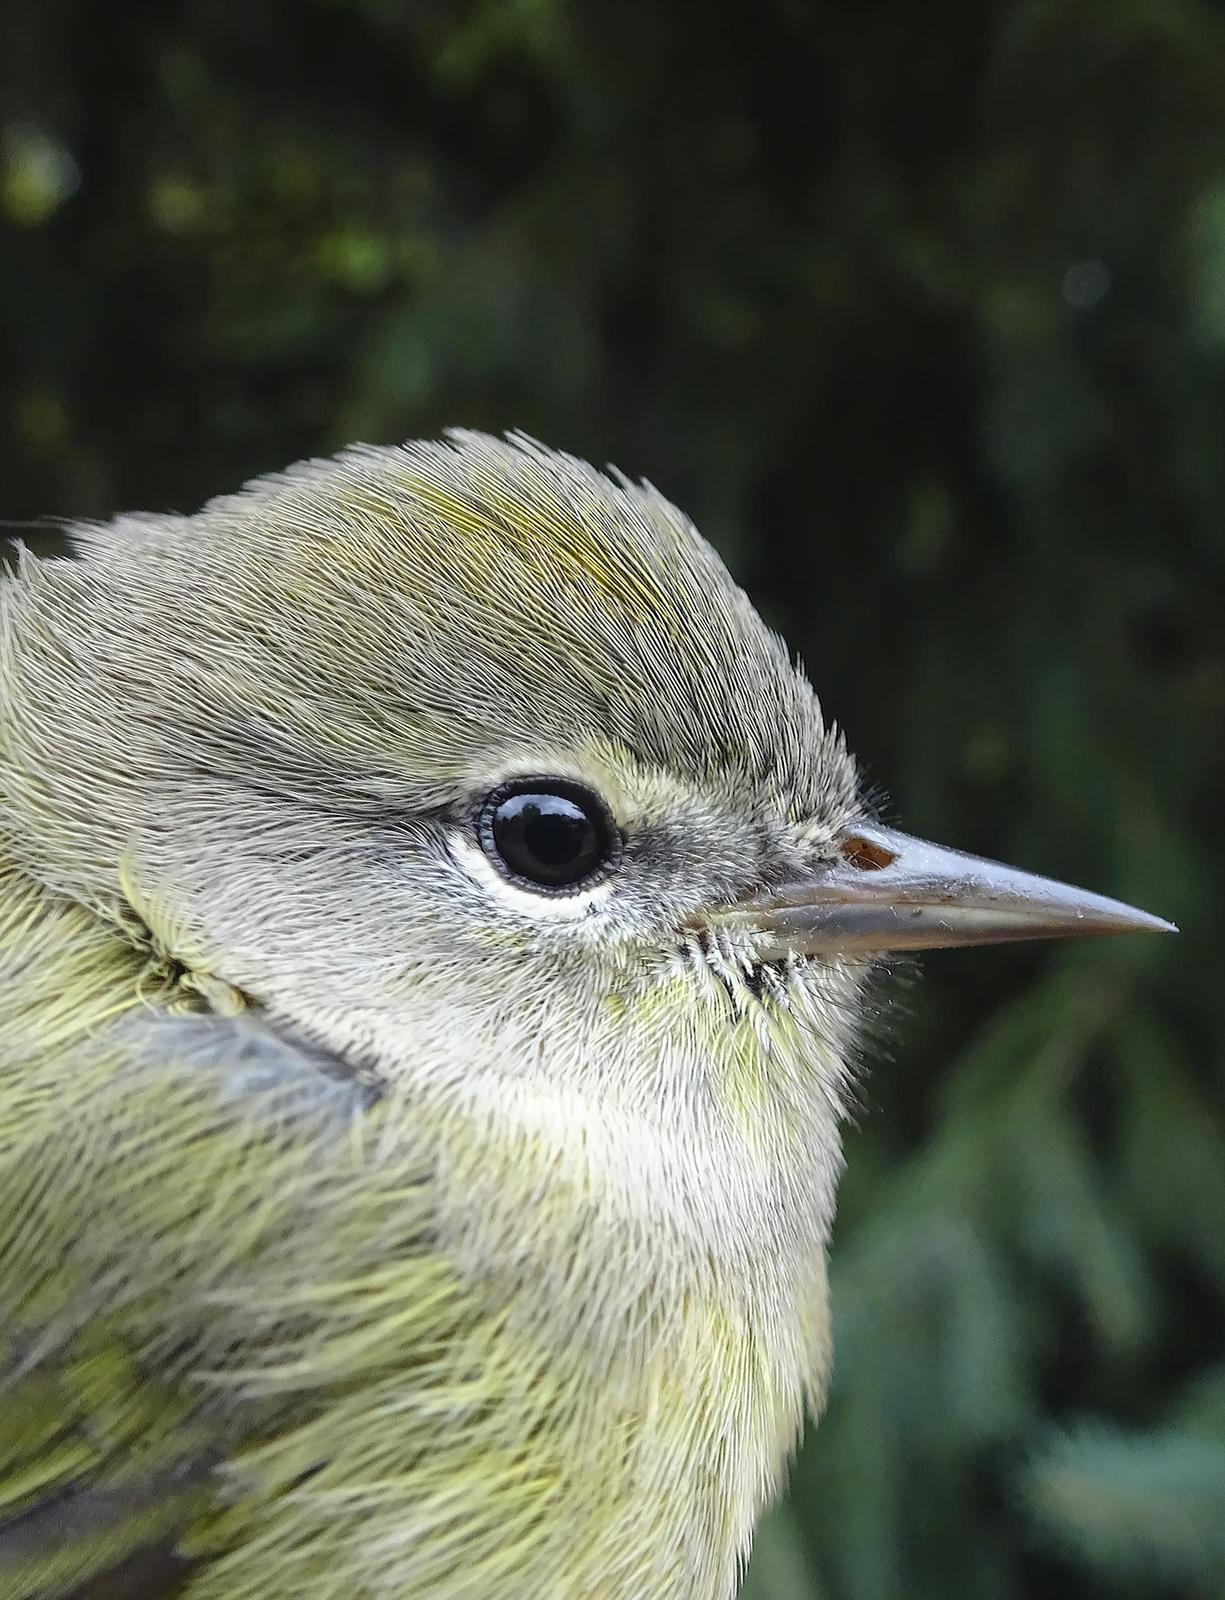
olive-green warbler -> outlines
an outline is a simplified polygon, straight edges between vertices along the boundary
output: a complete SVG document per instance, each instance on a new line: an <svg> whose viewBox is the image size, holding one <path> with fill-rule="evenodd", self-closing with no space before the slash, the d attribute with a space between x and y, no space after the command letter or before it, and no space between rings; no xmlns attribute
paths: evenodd
<svg viewBox="0 0 1225 1600"><path fill-rule="evenodd" d="M911 839L879 824L806 679L689 522L659 494L532 443L469 434L301 464L187 517L137 516L75 530L76 560L21 558L0 592L0 1596L46 1600L116 1568L142 1596L170 1577L193 1600L729 1600L759 1515L826 1380L829 1346L825 1261L865 978L880 951L1167 926L1122 905Z"/></svg>

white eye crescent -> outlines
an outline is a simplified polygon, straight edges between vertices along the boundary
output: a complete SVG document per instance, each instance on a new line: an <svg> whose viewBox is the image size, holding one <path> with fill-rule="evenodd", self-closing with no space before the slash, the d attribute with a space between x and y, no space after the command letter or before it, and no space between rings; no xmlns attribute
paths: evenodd
<svg viewBox="0 0 1225 1600"><path fill-rule="evenodd" d="M582 922L610 897L616 886L616 877L606 874L588 887L564 893L542 893L538 888L525 887L508 877L502 869L491 860L468 829L455 832L450 842L451 853L458 866L495 902L518 917L541 922Z"/></svg>

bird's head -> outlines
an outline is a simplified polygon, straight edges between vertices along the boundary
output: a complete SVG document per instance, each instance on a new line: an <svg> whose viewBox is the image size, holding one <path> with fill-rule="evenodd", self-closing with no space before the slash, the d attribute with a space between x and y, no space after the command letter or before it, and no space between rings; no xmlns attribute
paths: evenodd
<svg viewBox="0 0 1225 1600"><path fill-rule="evenodd" d="M664 497L527 442L460 433L445 443L353 451L261 481L189 518L130 518L80 535L79 561L26 562L6 593L0 778L15 826L6 847L49 886L110 912L127 904L151 919L169 954L383 1081L434 1073L477 1095L494 1083L632 1111L661 1129L691 1114L769 1121L781 1105L836 1123L868 963L882 950L1151 925L1124 907L911 840L876 824L840 735L825 721L809 682L693 527Z"/></svg>

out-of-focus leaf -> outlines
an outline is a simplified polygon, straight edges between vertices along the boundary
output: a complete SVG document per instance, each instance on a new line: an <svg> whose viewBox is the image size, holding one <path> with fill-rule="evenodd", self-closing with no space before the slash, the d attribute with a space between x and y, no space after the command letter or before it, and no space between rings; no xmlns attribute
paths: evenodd
<svg viewBox="0 0 1225 1600"><path fill-rule="evenodd" d="M1036 1527L1075 1561L1133 1592L1153 1583L1181 1585L1192 1592L1216 1600L1225 1585L1225 1439L1172 1429L1135 1434L1100 1423L1082 1423L1069 1432L1051 1437L1030 1462L1021 1479L1021 1494Z"/></svg>

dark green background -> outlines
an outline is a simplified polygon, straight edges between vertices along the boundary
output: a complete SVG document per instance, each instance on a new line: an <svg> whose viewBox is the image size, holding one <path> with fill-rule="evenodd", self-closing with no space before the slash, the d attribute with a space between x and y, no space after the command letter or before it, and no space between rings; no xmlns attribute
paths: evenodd
<svg viewBox="0 0 1225 1600"><path fill-rule="evenodd" d="M653 480L693 513L796 648L901 823L929 835L1127 897L1182 923L1180 939L932 956L919 987L889 989L850 1159L834 1259L839 1362L828 1419L804 1448L789 1501L764 1532L749 1584L756 1600L1225 1594L1225 1063L1222 1058L1222 804L1225 770L1225 16L1218 6L1166 0L562 4L560 0L112 3L42 0L7 10L0 61L0 514L17 519L196 505L248 476L351 440L429 435L448 423L512 427Z"/></svg>

